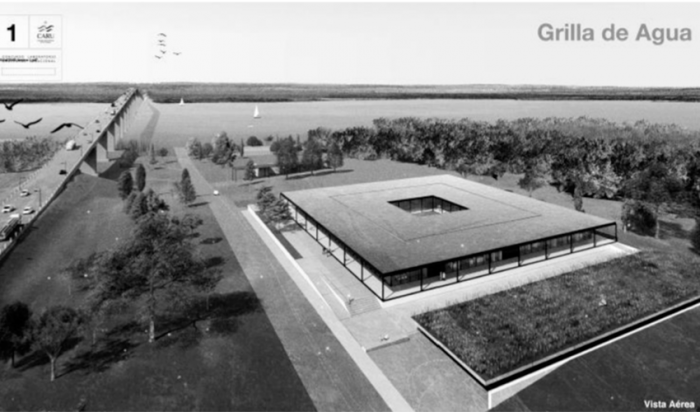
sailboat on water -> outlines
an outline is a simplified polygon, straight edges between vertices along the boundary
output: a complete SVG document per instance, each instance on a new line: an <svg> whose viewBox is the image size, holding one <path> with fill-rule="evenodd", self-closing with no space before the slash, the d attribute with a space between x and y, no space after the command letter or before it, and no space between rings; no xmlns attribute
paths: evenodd
<svg viewBox="0 0 700 412"><path fill-rule="evenodd" d="M181 98L181 100L179 104L180 105L184 105L185 104L184 99L185 98Z"/></svg>
<svg viewBox="0 0 700 412"><path fill-rule="evenodd" d="M261 117L258 106L256 104L254 111L253 118L256 119L260 119Z"/></svg>

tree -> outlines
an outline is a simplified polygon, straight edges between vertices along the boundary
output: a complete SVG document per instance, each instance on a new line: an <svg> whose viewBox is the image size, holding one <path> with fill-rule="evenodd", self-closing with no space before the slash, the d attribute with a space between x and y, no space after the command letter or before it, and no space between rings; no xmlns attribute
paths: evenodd
<svg viewBox="0 0 700 412"><path fill-rule="evenodd" d="M211 145L211 143L207 142L202 145L202 158L205 158L211 156L211 155L214 150L214 146Z"/></svg>
<svg viewBox="0 0 700 412"><path fill-rule="evenodd" d="M181 203L185 204L189 204L195 200L197 196L195 189L191 181L191 178L188 169L184 168L182 173L180 182L176 186Z"/></svg>
<svg viewBox="0 0 700 412"><path fill-rule="evenodd" d="M254 180L256 176L255 169L255 163L252 159L247 162L245 171L244 180L248 181L250 180Z"/></svg>
<svg viewBox="0 0 700 412"><path fill-rule="evenodd" d="M700 253L700 216L696 216L695 221L695 225L690 235L691 244L696 252L696 253Z"/></svg>
<svg viewBox="0 0 700 412"><path fill-rule="evenodd" d="M273 141L274 139L274 137L272 135L268 135L264 140L269 143Z"/></svg>
<svg viewBox="0 0 700 412"><path fill-rule="evenodd" d="M134 184L132 176L129 171L125 171L120 174L117 185L119 195L122 200L127 199L132 192Z"/></svg>
<svg viewBox="0 0 700 412"><path fill-rule="evenodd" d="M226 133L222 131L215 136L212 143L213 148L212 161L217 164L224 165L228 163L236 150L236 145L229 138Z"/></svg>
<svg viewBox="0 0 700 412"><path fill-rule="evenodd" d="M659 239L660 233L660 228L659 219L662 214L670 203L674 202L682 191L682 183L663 163L655 162L631 179L626 182L625 193L627 197L647 205L654 215L655 223L655 238Z"/></svg>
<svg viewBox="0 0 700 412"><path fill-rule="evenodd" d="M157 163L155 146L152 144L151 144L149 152L150 160L149 159L150 164L155 164Z"/></svg>
<svg viewBox="0 0 700 412"><path fill-rule="evenodd" d="M98 264L93 275L96 281L92 287L92 305L96 307L122 300L136 305L148 325L148 341L155 342L156 320L160 314L175 312L195 296L211 290L218 280L218 273L207 269L191 240L191 227L182 220L170 217L166 214L149 214L139 222L129 237L106 255Z"/></svg>
<svg viewBox="0 0 700 412"><path fill-rule="evenodd" d="M330 145L328 152L328 162L330 167L333 169L335 173L336 169L342 167L344 163L344 159L343 154L337 141L333 141Z"/></svg>
<svg viewBox="0 0 700 412"><path fill-rule="evenodd" d="M146 213L161 213L169 211L169 205L158 195L157 195L153 189L149 188L149 189L145 194L143 202L145 203L145 208Z"/></svg>
<svg viewBox="0 0 700 412"><path fill-rule="evenodd" d="M277 159L277 164L280 169L280 173L285 174L287 178L289 174L297 171L298 165L298 155L293 138L291 136L279 141L279 148L276 153Z"/></svg>
<svg viewBox="0 0 700 412"><path fill-rule="evenodd" d="M523 189L528 191L529 196L532 197L532 192L546 185L547 184L546 175L548 171L546 163L542 161L530 165L526 170L524 175L518 182L518 186Z"/></svg>
<svg viewBox="0 0 700 412"><path fill-rule="evenodd" d="M83 323L83 319L75 309L64 306L53 306L46 310L37 317L33 319L31 331L31 338L33 347L38 351L42 352L48 356L51 364L51 381L54 381L56 376L56 361L66 348L66 346L71 340L79 337L81 326Z"/></svg>
<svg viewBox="0 0 700 412"><path fill-rule="evenodd" d="M276 154L280 147L280 144L279 140L275 140L277 141L272 142L270 146L270 152Z"/></svg>
<svg viewBox="0 0 700 412"><path fill-rule="evenodd" d="M310 170L312 174L316 170L323 168L323 149L321 145L317 139L311 137L306 141L304 149L301 159L301 163L306 170Z"/></svg>
<svg viewBox="0 0 700 412"><path fill-rule="evenodd" d="M264 144L260 139L255 136L251 136L246 140L246 144L249 146L263 146Z"/></svg>
<svg viewBox="0 0 700 412"><path fill-rule="evenodd" d="M142 192L136 192L135 196L131 202L129 202L129 208L127 212L129 216L133 221L137 221L143 216L147 213L146 204L146 195Z"/></svg>
<svg viewBox="0 0 700 412"><path fill-rule="evenodd" d="M291 212L287 203L283 198L278 198L268 207L263 215L263 220L270 223L274 224L276 229L283 226L291 220L292 218Z"/></svg>
<svg viewBox="0 0 700 412"><path fill-rule="evenodd" d="M131 192L128 197L124 200L123 210L125 214L130 215L131 211L131 209L133 206L138 195L138 192Z"/></svg>
<svg viewBox="0 0 700 412"><path fill-rule="evenodd" d="M187 152L190 157L200 160L204 156L202 152L203 147L200 141L195 137L191 137L186 143L185 147Z"/></svg>
<svg viewBox="0 0 700 412"><path fill-rule="evenodd" d="M168 149L165 147L163 147L158 150L158 154L162 157L167 157L169 153Z"/></svg>
<svg viewBox="0 0 700 412"><path fill-rule="evenodd" d="M25 303L17 301L11 304L5 305L0 312L0 357L4 359L10 358L13 368L15 363L15 354L22 352L28 339L31 315L31 311Z"/></svg>
<svg viewBox="0 0 700 412"><path fill-rule="evenodd" d="M136 187L139 191L143 191L145 187L146 181L146 171L144 166L140 163L139 163L136 169L135 174L135 181Z"/></svg>
<svg viewBox="0 0 700 412"><path fill-rule="evenodd" d="M272 191L272 186L264 186L259 189L256 195L256 203L261 214L264 214L268 208L272 206L272 204L276 201L276 197Z"/></svg>
<svg viewBox="0 0 700 412"><path fill-rule="evenodd" d="M271 223L278 227L285 224L292 218L291 213L287 204L282 198L278 198L272 191L272 186L265 186L260 188L260 189L256 195L256 200L258 208L258 214L265 223Z"/></svg>

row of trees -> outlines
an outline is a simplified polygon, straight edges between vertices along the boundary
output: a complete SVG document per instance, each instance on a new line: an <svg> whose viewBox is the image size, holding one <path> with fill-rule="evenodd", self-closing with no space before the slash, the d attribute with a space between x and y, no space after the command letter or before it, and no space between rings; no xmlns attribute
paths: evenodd
<svg viewBox="0 0 700 412"><path fill-rule="evenodd" d="M295 141L292 136L276 141L271 147L271 151L277 156L277 165L280 169L280 173L287 175L300 172L309 172L314 173L314 171L329 167L335 170L344 165L344 156L340 146L336 139L330 139L330 130L321 128L310 131L307 139L303 144L299 142L299 138Z"/></svg>
<svg viewBox="0 0 700 412"><path fill-rule="evenodd" d="M63 146L63 143L48 137L41 138L33 137L29 137L21 140L6 140L0 141L0 173L5 173L20 172L35 169L42 166L46 162L51 159L55 152Z"/></svg>
<svg viewBox="0 0 700 412"><path fill-rule="evenodd" d="M571 194L577 211L584 211L583 198L594 197L626 199L637 208L642 207L654 216L658 235L658 217L671 208L688 213L700 209L700 133L682 129L672 125L661 125L642 122L621 125L605 120L582 117L575 119L520 119L512 121L482 122L468 119L454 120L408 118L375 120L372 127L354 127L332 132L319 128L308 133L326 147L339 146L341 152L349 156L364 159L388 158L393 160L422 164L456 171L462 174L490 175L497 178L508 172L524 175L518 184L530 193L549 181ZM283 150L283 157L289 155L290 150Z"/></svg>
<svg viewBox="0 0 700 412"><path fill-rule="evenodd" d="M234 143L232 139L228 137L227 133L223 131L214 136L210 144L209 142L203 144L195 137L189 139L186 143L185 147L187 152L190 157L200 160L210 158L213 163L221 165L227 165L232 166L234 160L241 152L241 147Z"/></svg>
<svg viewBox="0 0 700 412"><path fill-rule="evenodd" d="M21 355L33 350L44 354L49 358L51 370L50 378L53 382L56 377L56 362L70 340L78 338L86 319L85 313L66 306L52 306L39 313L33 313L26 303L18 302L6 305L0 311L0 357L9 360L14 368L16 355Z"/></svg>

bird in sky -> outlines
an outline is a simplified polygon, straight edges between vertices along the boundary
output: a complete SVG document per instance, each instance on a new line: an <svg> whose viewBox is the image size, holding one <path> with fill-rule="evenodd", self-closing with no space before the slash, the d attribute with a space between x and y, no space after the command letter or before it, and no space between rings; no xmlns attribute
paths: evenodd
<svg viewBox="0 0 700 412"><path fill-rule="evenodd" d="M163 54L166 54L166 51L165 50L161 50L159 51Z"/></svg>
<svg viewBox="0 0 700 412"><path fill-rule="evenodd" d="M1 119L0 122L1 123L5 122L5 119Z"/></svg>
<svg viewBox="0 0 700 412"><path fill-rule="evenodd" d="M52 134L60 130L65 127L69 128L73 126L75 126L81 129L83 129L85 128L75 123L63 123L50 132L52 133Z"/></svg>
<svg viewBox="0 0 700 412"><path fill-rule="evenodd" d="M6 109L11 111L15 105L23 101L25 99L20 99L18 100L13 102L8 105L7 103L3 103Z"/></svg>
<svg viewBox="0 0 700 412"><path fill-rule="evenodd" d="M160 59L163 57L161 56L155 55L155 58Z"/></svg>
<svg viewBox="0 0 700 412"><path fill-rule="evenodd" d="M26 124L15 121L15 123L19 124L20 125L26 129L29 129L29 127L40 122L43 118L40 118L32 122Z"/></svg>
<svg viewBox="0 0 700 412"><path fill-rule="evenodd" d="M174 55L179 56L181 53L182 52L173 52Z"/></svg>
<svg viewBox="0 0 700 412"><path fill-rule="evenodd" d="M167 37L167 35L163 33L158 33L158 37L159 36Z"/></svg>

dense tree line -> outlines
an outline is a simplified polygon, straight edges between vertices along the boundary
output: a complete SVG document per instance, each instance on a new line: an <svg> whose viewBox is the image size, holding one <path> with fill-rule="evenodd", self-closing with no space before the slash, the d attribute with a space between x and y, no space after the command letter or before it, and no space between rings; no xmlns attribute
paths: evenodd
<svg viewBox="0 0 700 412"><path fill-rule="evenodd" d="M55 152L59 150L63 145L63 143L47 137L41 138L31 137L21 140L6 140L0 141L0 173L4 173L21 172L38 168L51 159Z"/></svg>
<svg viewBox="0 0 700 412"><path fill-rule="evenodd" d="M656 219L666 210L674 209L689 212L700 208L700 132L687 130L674 125L663 125L644 122L618 124L607 120L584 117L572 118L521 119L510 121L485 122L470 120L421 119L410 117L395 119L376 118L372 127L353 127L332 132L309 131L322 146L337 145L346 156L362 159L386 158L397 161L416 163L456 171L461 174L490 175L497 179L507 172L525 175L519 184L531 193L547 181L570 193L577 210L584 211L583 198L589 197L628 199L636 208L643 207Z"/></svg>

